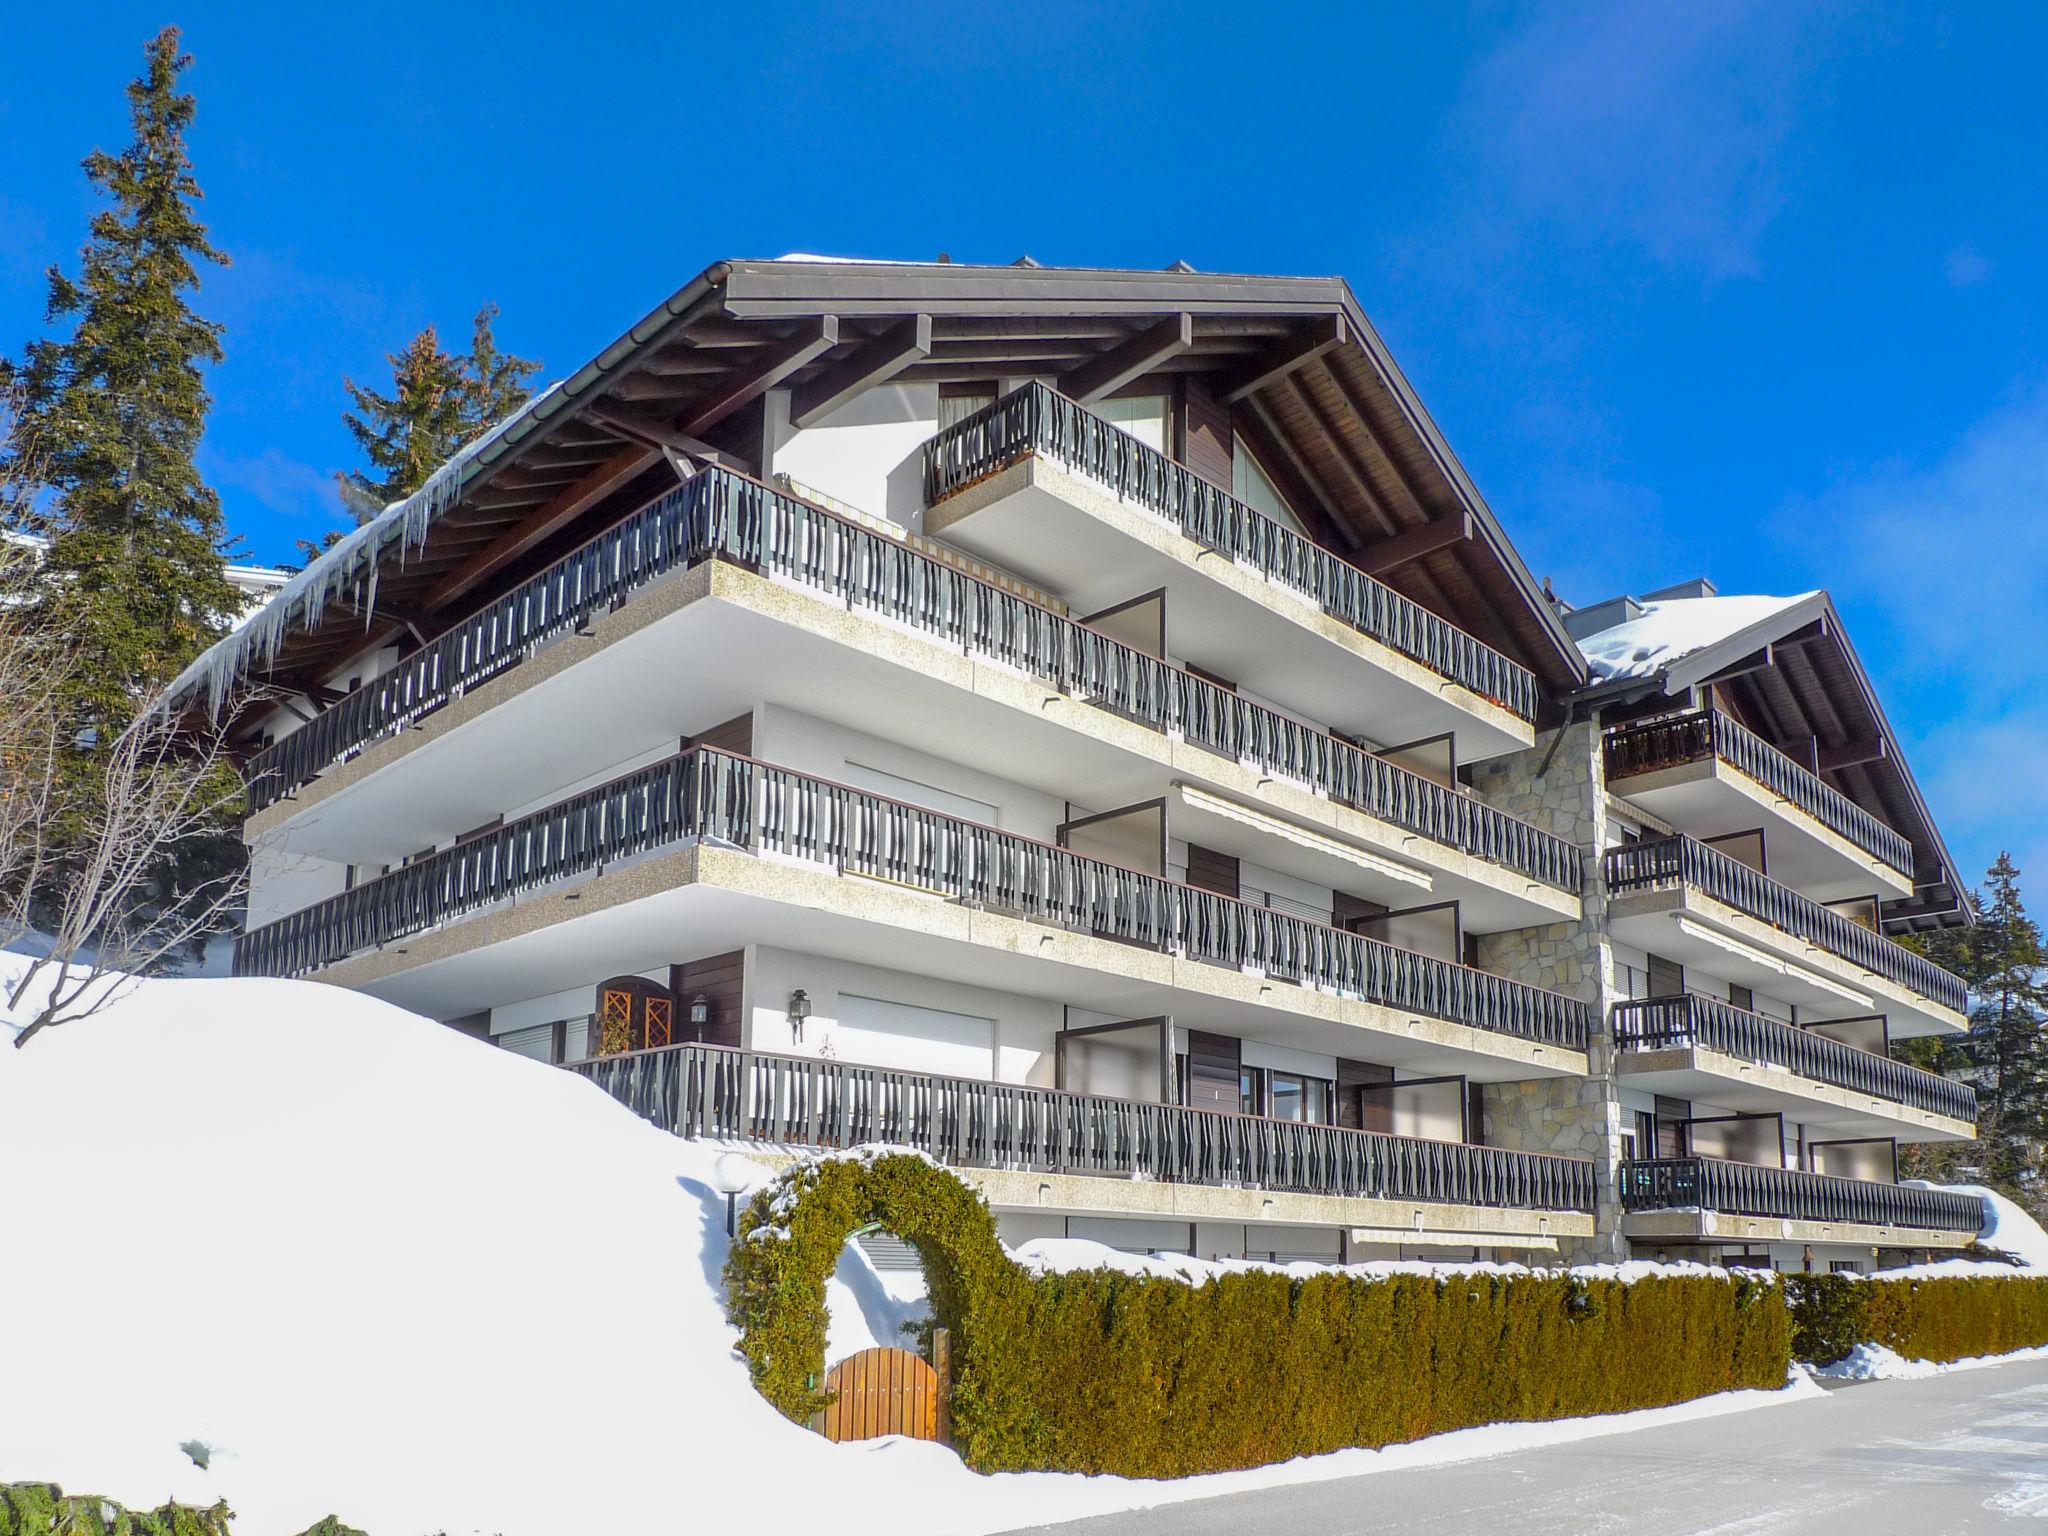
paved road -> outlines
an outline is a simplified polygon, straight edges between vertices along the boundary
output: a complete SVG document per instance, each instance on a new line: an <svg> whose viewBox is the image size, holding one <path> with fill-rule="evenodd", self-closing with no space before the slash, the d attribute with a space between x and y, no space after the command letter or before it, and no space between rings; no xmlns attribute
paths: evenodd
<svg viewBox="0 0 2048 1536"><path fill-rule="evenodd" d="M1833 1391L1828 1397L1437 1468L1422 1468L1224 1497L1046 1527L1065 1536L1242 1536L1249 1532L1460 1536L1491 1531L1523 1536L1819 1536L1970 1536L1982 1532L2048 1532L2048 1361L2037 1360L1916 1381L1872 1383Z"/></svg>

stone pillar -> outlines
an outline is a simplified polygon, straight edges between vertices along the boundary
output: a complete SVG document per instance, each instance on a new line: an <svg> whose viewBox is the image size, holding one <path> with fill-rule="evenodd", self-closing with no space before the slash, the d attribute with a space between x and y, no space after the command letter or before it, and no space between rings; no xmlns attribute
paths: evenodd
<svg viewBox="0 0 2048 1536"><path fill-rule="evenodd" d="M1626 1258L1626 1242L1620 1237L1619 1166L1624 1125L1607 1019L1608 1005L1620 995L1605 919L1606 898L1597 863L1607 839L1606 796L1599 755L1600 732L1596 723L1574 723L1540 737L1532 748L1475 769L1473 789L1479 798L1578 845L1586 856L1582 920L1479 936L1478 963L1497 974L1578 997L1593 1009L1588 1078L1553 1078L1483 1085L1484 1136L1488 1144L1520 1150L1588 1158L1595 1163L1597 1232L1591 1243L1560 1253L1565 1262L1604 1262Z"/></svg>

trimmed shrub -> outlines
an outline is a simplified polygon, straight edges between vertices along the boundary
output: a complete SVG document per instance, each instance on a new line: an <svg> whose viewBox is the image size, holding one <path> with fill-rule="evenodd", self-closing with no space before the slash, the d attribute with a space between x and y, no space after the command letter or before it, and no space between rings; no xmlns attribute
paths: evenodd
<svg viewBox="0 0 2048 1536"><path fill-rule="evenodd" d="M15 1483L0 1485L0 1536L227 1536L231 1514L224 1502L207 1508L171 1503L150 1511L130 1511L113 1501L90 1495L66 1496L55 1484Z"/></svg>
<svg viewBox="0 0 2048 1536"><path fill-rule="evenodd" d="M224 1501L205 1507L170 1503L150 1511L131 1511L111 1500L92 1495L64 1495L57 1484L25 1483L0 1484L0 1536L229 1536L232 1512ZM301 1536L365 1536L330 1515L305 1532Z"/></svg>
<svg viewBox="0 0 2048 1536"><path fill-rule="evenodd" d="M1863 1342L1883 1345L1903 1357L1940 1363L2048 1345L2048 1277L2017 1274L1892 1278L1842 1274L1787 1276L1795 1358L1822 1366L1839 1360Z"/></svg>
<svg viewBox="0 0 2048 1536"><path fill-rule="evenodd" d="M1101 1270L1034 1277L1007 1258L984 1201L956 1177L914 1154L877 1152L799 1163L750 1202L726 1269L729 1308L757 1386L786 1416L803 1423L824 1403L825 1284L849 1235L876 1224L918 1247L925 1264L935 1321L952 1331L954 1445L969 1464L983 1471L1041 1469L1162 1477L1247 1467L1354 1446L1380 1446L1483 1423L1561 1418L1665 1405L1728 1389L1782 1387L1790 1357L1790 1324L1782 1290L1768 1277L1663 1274L1632 1281L1562 1272L1291 1276L1269 1271L1233 1272L1201 1285Z"/></svg>

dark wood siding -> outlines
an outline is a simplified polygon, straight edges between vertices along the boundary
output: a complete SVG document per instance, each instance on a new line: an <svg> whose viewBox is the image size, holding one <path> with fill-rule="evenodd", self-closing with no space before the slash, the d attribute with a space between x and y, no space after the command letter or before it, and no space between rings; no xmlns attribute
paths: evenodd
<svg viewBox="0 0 2048 1536"><path fill-rule="evenodd" d="M1218 399L1208 379L1198 373L1184 376L1184 417L1183 437L1186 466L1227 491L1234 485L1233 443L1230 408Z"/></svg>
<svg viewBox="0 0 2048 1536"><path fill-rule="evenodd" d="M1655 1156L1662 1158L1673 1158L1685 1155L1683 1143L1683 1123L1691 1117L1692 1109L1690 1102L1659 1095L1655 1099L1656 1141Z"/></svg>
<svg viewBox="0 0 2048 1536"><path fill-rule="evenodd" d="M716 725L693 736L685 737L680 744L683 750L702 747L748 756L753 754L753 715L749 712Z"/></svg>
<svg viewBox="0 0 2048 1536"><path fill-rule="evenodd" d="M1349 931L1355 931L1355 924L1360 920L1383 915L1389 910L1384 904L1361 898L1339 890L1333 891L1332 904L1332 926Z"/></svg>
<svg viewBox="0 0 2048 1536"><path fill-rule="evenodd" d="M1188 1049L1187 1100L1190 1106L1234 1112L1240 1108L1240 1080L1241 1042L1233 1037L1191 1030L1186 1032Z"/></svg>
<svg viewBox="0 0 2048 1536"><path fill-rule="evenodd" d="M671 987L677 1002L677 1033L678 1039L737 1048L742 1044L742 1010L744 975L744 951L737 951L670 967ZM709 1005L709 1020L698 1042L698 1032L689 1024L690 1004L701 993Z"/></svg>
<svg viewBox="0 0 2048 1536"><path fill-rule="evenodd" d="M1189 885L1233 898L1239 897L1241 891L1240 862L1236 857L1190 843L1188 847L1188 864L1187 881Z"/></svg>

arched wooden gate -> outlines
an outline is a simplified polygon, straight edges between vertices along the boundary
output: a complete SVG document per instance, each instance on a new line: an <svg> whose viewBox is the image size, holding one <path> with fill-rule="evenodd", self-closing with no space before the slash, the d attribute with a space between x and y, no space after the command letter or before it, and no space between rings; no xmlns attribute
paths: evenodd
<svg viewBox="0 0 2048 1536"><path fill-rule="evenodd" d="M836 1396L814 1422L814 1427L832 1441L864 1440L892 1434L927 1440L941 1439L941 1383L936 1369L919 1356L901 1348L875 1347L846 1358L826 1372L825 1389Z"/></svg>

